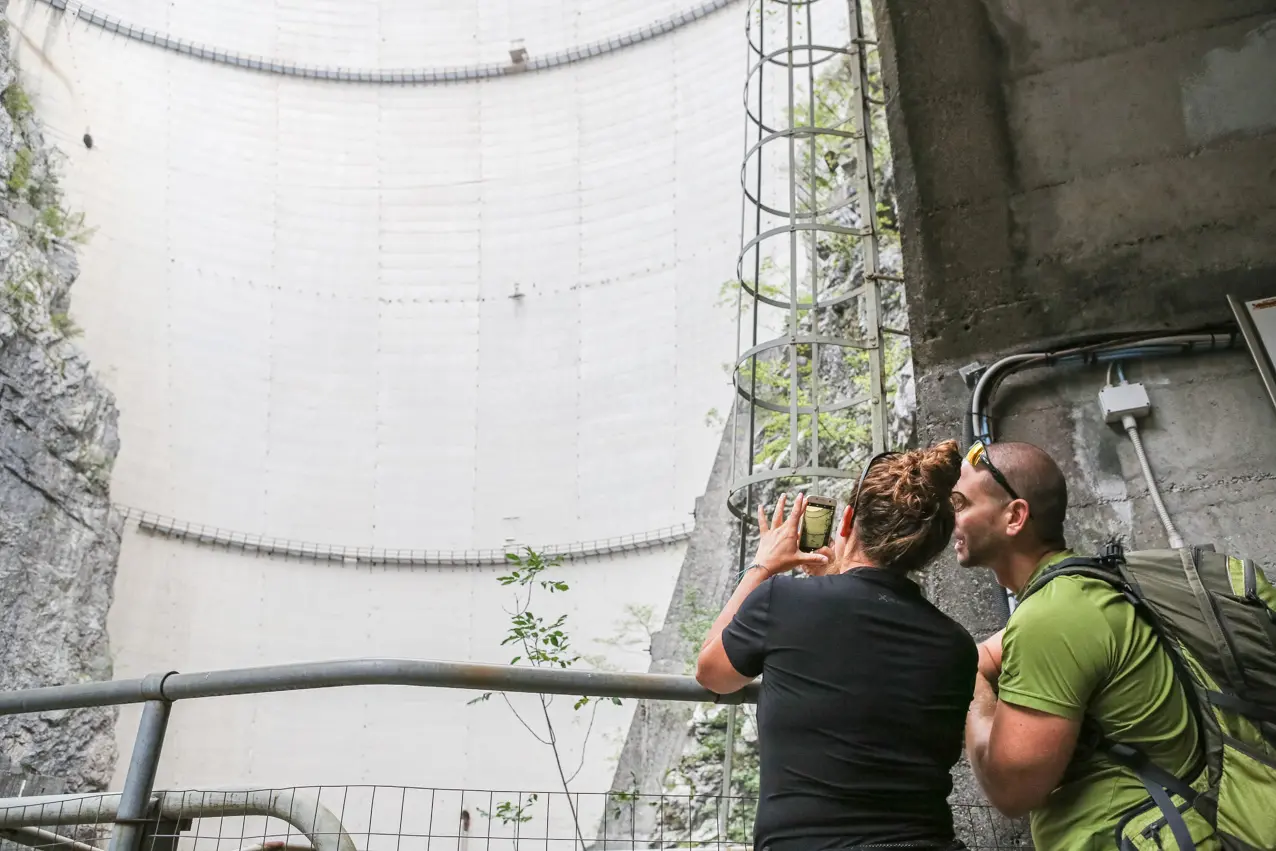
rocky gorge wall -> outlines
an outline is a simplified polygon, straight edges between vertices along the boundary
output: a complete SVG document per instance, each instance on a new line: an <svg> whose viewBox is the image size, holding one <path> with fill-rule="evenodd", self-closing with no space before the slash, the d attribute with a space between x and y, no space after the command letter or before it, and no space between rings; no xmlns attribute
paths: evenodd
<svg viewBox="0 0 1276 851"><path fill-rule="evenodd" d="M0 463L0 690L111 678L112 664L106 629L123 522L109 502L109 476L118 448L114 397L93 375L86 357L73 341L78 332L68 313L70 289L78 274L76 244L88 236L81 218L67 213L56 180L56 151L44 141L35 112L10 58L10 30L0 29L0 199ZM102 789L109 783L117 757L114 735L115 708L0 717L0 753L21 771L62 778L70 790ZM0 14L7 10L7 0L0 0Z"/></svg>

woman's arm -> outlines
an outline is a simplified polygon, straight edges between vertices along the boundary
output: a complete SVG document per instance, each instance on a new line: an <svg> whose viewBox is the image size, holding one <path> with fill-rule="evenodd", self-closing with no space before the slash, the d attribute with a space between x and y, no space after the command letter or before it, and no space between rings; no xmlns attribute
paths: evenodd
<svg viewBox="0 0 1276 851"><path fill-rule="evenodd" d="M705 687L719 694L731 693L740 689L755 677L736 670L728 657L722 642L722 635L748 597L768 579L776 574L798 567L822 568L829 563L831 551L827 549L812 553L803 552L798 548L800 519L806 503L805 495L799 495L788 518L784 518L786 495L779 498L772 521L768 523L764 507L759 507L760 540L757 554L752 564L745 572L738 586L712 625L702 646L697 663L696 679Z"/></svg>
<svg viewBox="0 0 1276 851"><path fill-rule="evenodd" d="M755 565L747 570L737 588L711 627L703 644L697 661L696 678L701 685L718 694L725 694L737 691L754 679L737 671L728 658L722 642L722 633L733 618L746 598L771 576L760 567Z"/></svg>

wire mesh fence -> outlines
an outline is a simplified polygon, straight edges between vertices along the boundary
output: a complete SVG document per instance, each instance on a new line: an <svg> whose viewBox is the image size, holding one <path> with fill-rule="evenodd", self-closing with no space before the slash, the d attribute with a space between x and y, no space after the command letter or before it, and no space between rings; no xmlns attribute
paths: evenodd
<svg viewBox="0 0 1276 851"><path fill-rule="evenodd" d="M749 851L757 799L694 794L580 793L508 791L420 787L358 785L239 790L195 790L158 792L144 831L143 851L514 851L572 851L576 849L702 849L706 851ZM54 851L92 851L107 848L119 794L75 796L37 806L0 806L0 838L26 847ZM987 805L953 805L956 832L972 851L1007 851L1032 848L1021 826L1006 821Z"/></svg>

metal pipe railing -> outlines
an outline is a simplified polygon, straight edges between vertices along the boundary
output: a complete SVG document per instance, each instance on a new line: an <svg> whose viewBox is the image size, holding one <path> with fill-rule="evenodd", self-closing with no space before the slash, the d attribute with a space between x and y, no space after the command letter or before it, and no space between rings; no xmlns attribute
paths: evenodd
<svg viewBox="0 0 1276 851"><path fill-rule="evenodd" d="M185 674L171 672L135 679L34 688L0 693L0 716L5 715L140 703L146 703L122 794L108 797L115 804L109 818L117 823L110 851L138 851L142 843L141 824L155 813L156 801L152 790L172 702L189 699L365 685L397 685L510 692L723 703L756 702L759 687L756 682L731 695L718 695L705 689L691 677L640 673L605 673L424 660L358 659L291 664ZM60 823L47 820L42 810L35 818L18 819L10 809L0 821L0 829ZM30 815L29 807L54 801L30 800L19 809ZM245 799L244 805L261 809L262 803ZM65 795L55 802L60 807L66 805ZM160 796L161 811L169 800ZM354 851L341 847L324 851Z"/></svg>
<svg viewBox="0 0 1276 851"><path fill-rule="evenodd" d="M61 849L61 851L102 851L95 846L36 827L20 827L11 829L0 829L0 839L6 840L19 845L44 851L51 849ZM0 801L0 808L4 807L2 801Z"/></svg>
<svg viewBox="0 0 1276 851"><path fill-rule="evenodd" d="M477 690L718 703L756 703L759 686L755 683L732 695L717 695L704 688L691 677L642 673L610 673L423 660L379 659L356 659L302 663L184 674L174 672L135 679L64 685L0 692L0 715L212 697L366 685L396 685Z"/></svg>
<svg viewBox="0 0 1276 851"><path fill-rule="evenodd" d="M141 837L163 819L175 824L184 819L216 817L259 816L278 819L289 824L310 841L314 851L357 851L355 844L337 816L316 798L290 789L235 789L146 793L138 817L125 816L126 799L130 793L127 784L124 793L56 795L0 800L0 837L16 840L24 844L42 836L50 839L39 847L69 848L73 851L102 851L93 846L41 830L36 827L115 823L112 848L128 842L134 848L142 847Z"/></svg>

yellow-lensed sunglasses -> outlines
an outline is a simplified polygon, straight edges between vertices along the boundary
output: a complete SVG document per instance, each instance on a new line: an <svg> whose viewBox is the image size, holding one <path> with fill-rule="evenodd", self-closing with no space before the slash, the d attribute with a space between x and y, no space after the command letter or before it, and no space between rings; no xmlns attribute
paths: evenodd
<svg viewBox="0 0 1276 851"><path fill-rule="evenodd" d="M988 442L979 439L970 447L965 456L965 461L974 467L981 463L986 467L996 481L1014 500L1022 499L1008 482L1003 474L993 463L988 456L987 451Z"/></svg>

